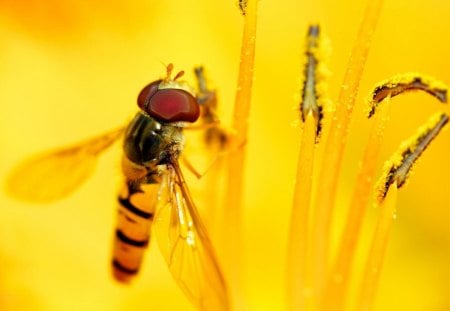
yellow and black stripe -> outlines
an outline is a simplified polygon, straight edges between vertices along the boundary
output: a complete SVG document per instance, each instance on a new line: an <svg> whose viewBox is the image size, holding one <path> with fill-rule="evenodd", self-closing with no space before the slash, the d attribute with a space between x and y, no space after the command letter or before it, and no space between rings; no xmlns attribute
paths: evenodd
<svg viewBox="0 0 450 311"><path fill-rule="evenodd" d="M141 184L131 181L126 182L123 190L118 197L119 206L118 213L118 220L115 234L112 265L114 277L121 282L129 282L133 276L137 274L140 268L144 253L149 243L150 237L150 230L158 197L159 183L157 179L154 179L145 184Z"/></svg>

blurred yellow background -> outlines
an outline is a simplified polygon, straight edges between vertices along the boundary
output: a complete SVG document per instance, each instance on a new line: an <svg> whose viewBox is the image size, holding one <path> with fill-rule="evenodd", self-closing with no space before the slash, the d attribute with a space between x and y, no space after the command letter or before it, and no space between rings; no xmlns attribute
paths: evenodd
<svg viewBox="0 0 450 311"><path fill-rule="evenodd" d="M176 70L185 69L187 80L194 82L192 67L204 64L211 83L218 89L223 122L229 125L236 84L243 19L234 1L152 1L94 1L83 3L71 0L23 1L4 0L0 2L0 135L1 146L0 177L3 181L10 169L22 159L37 152L72 143L109 130L126 122L136 110L136 97L141 88L164 74L164 64L173 62ZM364 3L356 0L284 1L260 1L256 53L256 64L246 170L244 248L245 294L248 310L284 310L284 267L287 234L300 133L300 128L292 125L298 119L295 98L298 93L305 33L309 23L318 22L331 42L329 93L331 99L336 99L350 52L364 8ZM0 193L0 310L129 310L134 307L162 310L187 310L192 307L173 282L155 244L150 247L142 273L133 285L127 288L113 283L109 270L111 235L114 224L116 191L120 183L119 147L104 155L93 177L72 196L59 202L43 206L18 202ZM387 255L376 306L378 310L450 310L450 277L449 180L450 134L447 130L434 142L415 168L410 182L399 194L398 213ZM450 31L450 2L438 0L421 1L417 0L386 1L365 71L351 132L338 199L342 207L348 202L358 165L370 125L363 115L363 99L377 81L405 71L423 72L450 83L450 44L446 40ZM436 110L450 111L422 93L395 98L382 156L384 160ZM343 208L338 209L337 220L342 218Z"/></svg>

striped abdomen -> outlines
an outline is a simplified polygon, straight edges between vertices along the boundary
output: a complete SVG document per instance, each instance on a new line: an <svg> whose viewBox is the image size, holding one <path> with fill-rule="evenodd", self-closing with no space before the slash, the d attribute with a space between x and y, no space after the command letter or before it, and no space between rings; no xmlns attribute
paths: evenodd
<svg viewBox="0 0 450 311"><path fill-rule="evenodd" d="M158 198L159 186L158 176L155 174L153 179L151 178L144 183L139 183L128 180L125 184L118 197L119 206L117 223L114 240L113 259L113 273L115 278L121 282L128 282L132 277L138 273L144 253L148 245L150 237L150 230Z"/></svg>

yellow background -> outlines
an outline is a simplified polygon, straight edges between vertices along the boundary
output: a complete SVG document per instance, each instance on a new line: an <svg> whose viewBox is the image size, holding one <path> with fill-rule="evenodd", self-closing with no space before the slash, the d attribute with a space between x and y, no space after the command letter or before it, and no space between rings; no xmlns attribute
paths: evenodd
<svg viewBox="0 0 450 311"><path fill-rule="evenodd" d="M4 179L10 169L26 156L102 133L126 122L136 109L136 97L142 86L164 74L163 64L174 63L176 68L188 71L186 79L193 81L192 67L201 64L206 66L210 81L218 90L224 123L229 125L238 69L242 19L233 1L115 1L21 1L5 0L0 2L0 179ZM298 116L295 108L299 87L304 37L308 23L319 22L331 42L329 93L331 99L336 99L347 61L365 5L357 0L331 1L276 1L262 0L260 4L256 52L256 63L246 170L244 248L245 292L248 310L282 310L284 306L283 278L287 232L300 133L300 128L292 125ZM151 245L141 276L129 289L113 283L109 271L109 252L115 212L115 193L120 182L119 152L118 147L103 157L93 177L72 196L60 202L44 206L37 206L15 201L0 193L0 310L129 310L134 307L162 310L186 310L191 307L171 279L155 245ZM448 295L450 272L447 263L450 258L449 131L445 131L431 146L414 170L410 183L399 192L398 213L386 259L377 306L379 310L448 310L450 306ZM450 2L439 0L386 1L362 82L338 197L341 208L347 204L370 123L364 120L362 99L376 82L401 72L420 71L450 83L450 46L448 42ZM450 110L422 93L395 98L382 156L385 160L403 139L407 137L436 110Z"/></svg>

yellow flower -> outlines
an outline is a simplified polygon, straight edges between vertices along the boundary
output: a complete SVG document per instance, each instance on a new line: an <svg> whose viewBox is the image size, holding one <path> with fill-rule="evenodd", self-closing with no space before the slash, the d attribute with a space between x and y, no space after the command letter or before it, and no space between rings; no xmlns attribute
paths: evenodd
<svg viewBox="0 0 450 311"><path fill-rule="evenodd" d="M187 79L194 82L191 68L200 64L206 67L209 80L218 91L221 117L225 125L230 124L237 79L243 19L234 1L200 1L196 6L179 1L148 2L136 0L127 3L101 1L81 4L75 1L3 1L0 15L1 59L0 73L1 133L2 150L0 172L2 179L19 160L36 152L71 143L109 130L126 122L134 112L136 96L142 86L161 75L165 64L170 62L187 71ZM230 282L229 286L241 289L239 304L246 310L284 310L286 306L286 253L301 128L290 125L298 119L297 101L302 73L305 31L311 22L319 24L331 43L332 52L327 65L332 75L328 80L328 97L334 100L338 97L349 55L364 11L364 3L349 0L337 1L325 0L314 4L295 1L275 2L263 1L259 4L254 79L246 154L240 258L241 284ZM134 308L169 310L187 310L193 308L173 281L155 244L150 247L142 273L130 287L116 285L110 276L109 258L115 211L115 192L120 179L118 149L103 156L94 176L74 195L62 201L43 206L33 206L15 201L1 194L0 259L3 268L0 274L0 310L128 310ZM447 264L450 252L445 242L450 233L448 226L449 184L450 168L447 164L449 132L444 130L417 165L408 185L398 192L398 218L394 223L374 309L447 310L450 305L447 295L449 270ZM376 82L400 72L419 71L450 83L450 66L447 61L450 49L445 39L450 27L443 17L450 15L450 5L443 1L386 1L377 27L357 98L337 194L337 206L334 214L333 245L337 245L341 227L355 184L355 177L371 124L365 117L364 98ZM441 107L429 96L412 94L393 99L380 158L387 160L403 139L409 137L436 110L449 111L447 107ZM368 248L373 227L369 225L362 234L362 250ZM192 178L192 194L202 202L202 194ZM369 209L369 221L375 221L378 212ZM358 258L355 268L361 270L363 258Z"/></svg>

